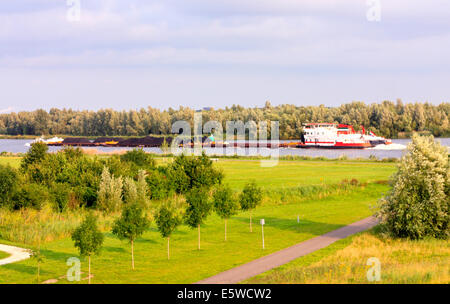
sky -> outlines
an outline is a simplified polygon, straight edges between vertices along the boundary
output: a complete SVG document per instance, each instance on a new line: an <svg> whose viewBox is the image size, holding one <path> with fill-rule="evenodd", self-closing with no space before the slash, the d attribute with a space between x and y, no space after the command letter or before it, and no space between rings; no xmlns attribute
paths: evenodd
<svg viewBox="0 0 450 304"><path fill-rule="evenodd" d="M209 107L220 108L237 104L249 107L263 106L267 99L274 105L283 104L336 106L353 101L377 102L400 99L406 102L450 102L450 0L176 0L16 0L12 1L0 0L0 113L53 107L96 110L102 108L125 110L152 107L164 109L185 106L196 108Z"/></svg>

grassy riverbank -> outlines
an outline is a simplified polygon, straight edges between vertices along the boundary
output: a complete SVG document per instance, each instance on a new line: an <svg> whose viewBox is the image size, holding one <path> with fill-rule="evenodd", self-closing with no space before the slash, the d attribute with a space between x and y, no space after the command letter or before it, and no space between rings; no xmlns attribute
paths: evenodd
<svg viewBox="0 0 450 304"><path fill-rule="evenodd" d="M161 238L154 224L136 244L136 271L131 271L129 244L121 241L107 231L102 255L93 258L94 283L191 283L310 238L317 236L373 214L370 208L388 188L382 181L386 181L395 168L395 164L385 163L372 163L313 161L280 161L278 166L271 168L261 168L258 161L244 160L220 160L213 165L220 168L225 172L225 181L235 189L241 189L246 181L253 178L264 190L264 203L253 212L254 226L254 233L249 232L249 214L244 211L231 219L228 224L228 242L223 241L224 233L223 221L215 215L209 217L202 229L202 250L196 250L197 232L182 225L171 238L171 260L167 262L166 241ZM42 244L41 248L46 260L42 265L41 276L43 280L54 279L65 275L67 271L66 259L79 256L67 232L57 238ZM35 261L27 260L17 263L0 266L0 283L31 283L35 281ZM1 242L26 247L31 245L16 241L20 235L29 235L31 231L52 225L66 225L77 218L63 213L60 217L49 217L43 225L35 223L32 219L14 227L24 230L5 242L5 236ZM261 250L260 218L264 218L266 222L265 231L266 250ZM108 223L115 215L110 218L100 219L101 224L108 230ZM82 270L86 272L87 262L82 259ZM353 185L349 182L353 179L358 180ZM297 215L300 215L300 224L297 223ZM11 227L12 222L2 228ZM58 283L69 283L63 279Z"/></svg>

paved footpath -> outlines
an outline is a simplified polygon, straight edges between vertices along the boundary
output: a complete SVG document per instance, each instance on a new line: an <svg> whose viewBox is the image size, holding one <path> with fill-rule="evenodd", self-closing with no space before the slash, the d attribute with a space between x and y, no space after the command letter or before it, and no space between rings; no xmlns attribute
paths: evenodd
<svg viewBox="0 0 450 304"><path fill-rule="evenodd" d="M0 244L0 251L6 252L7 253L11 255L8 258L0 259L0 265L3 265L12 263L27 259L31 256L29 250L13 246L6 245Z"/></svg>
<svg viewBox="0 0 450 304"><path fill-rule="evenodd" d="M369 217L325 234L308 240L271 254L252 261L246 264L239 266L218 274L212 277L200 281L195 284L228 284L237 283L287 263L295 259L320 249L328 246L336 241L347 237L353 234L369 229L377 224L377 220L373 217Z"/></svg>

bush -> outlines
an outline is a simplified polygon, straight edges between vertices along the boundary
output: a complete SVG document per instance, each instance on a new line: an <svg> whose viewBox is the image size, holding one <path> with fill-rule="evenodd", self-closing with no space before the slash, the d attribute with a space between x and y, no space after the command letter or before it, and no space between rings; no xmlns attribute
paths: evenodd
<svg viewBox="0 0 450 304"><path fill-rule="evenodd" d="M204 152L199 157L191 156L186 156L182 154L176 157L173 162L169 167L167 171L167 175L170 187L178 193L184 193L193 188L206 188L208 189L217 184L221 183L223 179L223 173L214 168L212 162Z"/></svg>
<svg viewBox="0 0 450 304"><path fill-rule="evenodd" d="M65 155L68 160L74 160L80 158L84 155L83 150L79 147L73 148L75 147L68 146L66 147L65 147L60 151Z"/></svg>
<svg viewBox="0 0 450 304"><path fill-rule="evenodd" d="M450 235L449 225L450 217L449 213L450 209L450 185L448 152L446 147L441 146L439 142L435 142L433 137L421 137L416 134L412 136L412 142L408 146L408 153L403 156L398 166L398 171L392 176L392 190L381 201L378 215L384 225L391 234L397 237L404 237L414 239L418 239L426 237L446 238Z"/></svg>
<svg viewBox="0 0 450 304"><path fill-rule="evenodd" d="M48 198L48 191L46 187L38 184L25 184L20 187L18 191L16 191L12 199L12 205L11 203L12 208L16 210L24 208L32 208L38 210L42 209L44 203Z"/></svg>
<svg viewBox="0 0 450 304"><path fill-rule="evenodd" d="M17 181L18 175L16 170L9 166L0 165L0 207L9 205L11 198L16 190L17 186Z"/></svg>
<svg viewBox="0 0 450 304"><path fill-rule="evenodd" d="M59 183L52 186L51 191L50 191L53 204L55 210L59 212L63 212L67 207L69 202L69 198L71 191L70 187L66 184L63 184Z"/></svg>
<svg viewBox="0 0 450 304"><path fill-rule="evenodd" d="M27 170L29 165L33 164L38 163L44 159L46 155L48 150L48 146L46 144L39 142L32 144L29 150L26 154L22 160L21 167L22 169L26 171Z"/></svg>
<svg viewBox="0 0 450 304"><path fill-rule="evenodd" d="M172 187L169 186L168 179L165 175L158 170L153 170L147 175L146 180L147 184L149 188L149 195L151 199L159 200L167 198L170 195Z"/></svg>
<svg viewBox="0 0 450 304"><path fill-rule="evenodd" d="M104 167L98 193L98 199L97 204L98 208L104 211L111 212L117 211L121 207L122 203L122 199L123 183L122 177L117 177L117 178L110 174L108 168Z"/></svg>
<svg viewBox="0 0 450 304"><path fill-rule="evenodd" d="M156 166L156 162L152 156L144 151L143 149L134 149L130 151L128 151L124 154L120 156L121 161L126 162L131 162L135 164L138 168L144 168L151 169L155 167Z"/></svg>

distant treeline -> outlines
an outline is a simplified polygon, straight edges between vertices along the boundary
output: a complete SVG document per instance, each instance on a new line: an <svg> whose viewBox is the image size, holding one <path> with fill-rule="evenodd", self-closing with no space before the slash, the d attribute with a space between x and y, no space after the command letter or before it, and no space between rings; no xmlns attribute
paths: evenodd
<svg viewBox="0 0 450 304"><path fill-rule="evenodd" d="M221 121L225 131L226 121L280 121L280 139L290 139L299 138L302 130L302 123L313 122L332 122L350 124L357 129L362 125L379 135L391 138L407 135L414 131L426 131L436 136L450 136L449 116L450 112L450 103L442 103L436 106L429 103L406 103L399 100L395 102L385 101L381 103L366 104L362 102L354 102L337 107L284 105L272 106L268 101L263 108L247 108L236 105L222 109L209 109L202 111L203 123L212 120ZM59 135L82 136L144 136L150 134L171 134L172 123L179 120L189 121L192 126L195 109L184 107L176 109L161 110L150 107L146 109L123 111L117 111L110 109L104 109L96 111L77 111L69 109L52 109L48 112L44 110L4 114L0 114L0 134L13 135Z"/></svg>

